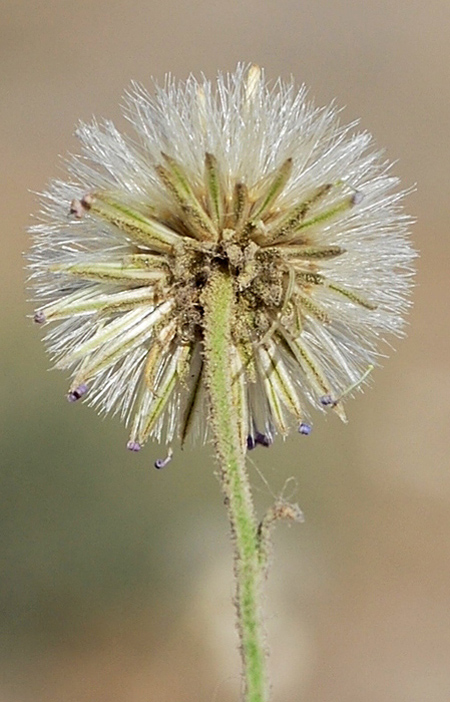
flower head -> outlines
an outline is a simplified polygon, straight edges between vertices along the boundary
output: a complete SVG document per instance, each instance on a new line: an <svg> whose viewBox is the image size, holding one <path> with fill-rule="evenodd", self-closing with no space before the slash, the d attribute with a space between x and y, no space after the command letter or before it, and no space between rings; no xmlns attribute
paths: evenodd
<svg viewBox="0 0 450 702"><path fill-rule="evenodd" d="M183 85L169 78L153 97L135 84L126 97L126 114L137 135L134 139L122 136L110 122L81 125L77 131L84 153L69 162L70 181L54 181L43 198L42 222L33 227L32 277L39 305L34 321L41 324L57 322L45 339L58 367L74 372L68 400L84 397L104 411L119 411L132 425L128 447L136 451L150 437L171 442L176 433L183 442L192 427L205 436L205 402L202 291L212 271L220 266L233 280L236 311L229 357L243 446L270 445L276 431L285 434L293 417L301 434L308 435L307 405L332 408L344 420L343 398L376 362L378 341L387 333L402 333L414 253L406 236L410 220L404 213L397 179L389 174L389 164L371 147L371 136L340 124L334 107L319 109L306 100L305 90L279 81L269 87L258 67L239 66L234 74L219 76L215 85L192 77Z"/></svg>

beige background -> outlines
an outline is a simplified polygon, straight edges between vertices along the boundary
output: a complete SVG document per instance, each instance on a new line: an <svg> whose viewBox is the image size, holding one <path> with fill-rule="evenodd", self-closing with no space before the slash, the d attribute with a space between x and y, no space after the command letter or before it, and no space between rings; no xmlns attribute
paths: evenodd
<svg viewBox="0 0 450 702"><path fill-rule="evenodd" d="M308 441L296 436L266 452L254 452L251 471L260 510L271 501L269 490L257 473L259 469L275 494L292 475L289 487L307 515L304 526L278 529L266 600L274 702L449 702L450 693L450 470L448 451L450 394L448 314L450 107L448 78L450 6L447 0L372 0L356 3L332 0L129 1L2 1L0 15L1 303L1 419L0 560L1 702L227 702L239 699L238 657L233 626L231 560L224 513L208 447L178 452L170 468L158 474L151 466L159 451L150 445L138 457L125 452L126 430L113 419L102 421L85 406L69 406L64 398L66 379L58 372L49 374L39 331L24 316L31 311L24 299L21 252L29 246L25 231L35 206L33 194L61 172L58 155L77 148L72 132L76 119L103 115L123 125L117 105L131 78L147 83L169 71L183 79L191 71L214 76L217 69L232 70L238 60L259 62L271 78L293 74L309 85L319 104L337 98L349 122L357 116L386 149L405 185L419 184L408 205L418 220L413 236L421 255L409 335L383 369L374 373L375 386L348 405L350 423L344 427L333 417L318 420Z"/></svg>

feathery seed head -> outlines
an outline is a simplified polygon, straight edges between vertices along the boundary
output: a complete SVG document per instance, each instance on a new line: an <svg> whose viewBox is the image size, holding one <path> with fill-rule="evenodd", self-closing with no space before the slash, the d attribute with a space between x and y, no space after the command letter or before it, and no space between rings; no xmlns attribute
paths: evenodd
<svg viewBox="0 0 450 702"><path fill-rule="evenodd" d="M235 312L229 358L243 447L270 446L277 431L285 435L293 417L300 433L308 436L307 403L319 409L329 406L344 420L343 398L363 381L377 358L377 341L387 333L401 334L411 283L413 252L408 239L409 218L404 214L398 184L379 152L371 150L371 137L340 124L334 107L319 109L305 99L305 90L279 81L270 88L259 68L240 65L232 75L219 75L216 85L192 77L183 85L168 78L153 98L137 84L126 97L126 114L139 138L132 140L121 135L110 122L79 126L83 155L69 162L70 182L54 181L43 198L42 222L33 228L32 276L39 307L33 319L40 324L58 323L45 338L58 367L73 371L68 397L71 402L85 396L103 411L119 411L131 424L128 448L137 452L150 436L170 442L176 434L183 442L192 428L206 436L202 292L213 271L220 269L233 278ZM157 465L162 468L170 459L171 453Z"/></svg>

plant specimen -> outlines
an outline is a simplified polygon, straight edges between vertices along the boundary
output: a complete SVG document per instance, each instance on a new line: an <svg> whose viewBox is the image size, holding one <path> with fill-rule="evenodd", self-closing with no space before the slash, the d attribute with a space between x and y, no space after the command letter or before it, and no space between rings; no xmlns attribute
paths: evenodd
<svg viewBox="0 0 450 702"><path fill-rule="evenodd" d="M410 218L402 212L404 195L382 154L373 149L370 135L340 123L335 107L317 108L306 99L306 92L280 80L270 86L257 66L239 65L235 73L219 76L216 83L190 78L182 85L170 78L151 95L135 84L126 96L125 113L135 132L134 138L121 135L110 121L81 125L77 130L83 154L68 161L69 181L53 181L42 198L41 221L31 229L35 241L31 257L32 282L38 304L34 320L43 326L55 322L45 339L57 367L72 371L68 400L84 398L104 412L118 412L129 425L128 449L138 451L150 437L170 446L167 457L155 463L160 469L170 460L173 440L184 442L188 436L213 439L235 548L236 599L246 702L264 702L268 697L259 597L266 572L269 532L278 519L300 520L299 508L280 499L259 523L255 515L245 463L247 450L272 445L276 434L285 435L293 424L302 436L311 433L310 409L330 409L345 421L344 399L363 384L379 356L379 343L387 333L402 334L411 283L413 252L408 237Z"/></svg>

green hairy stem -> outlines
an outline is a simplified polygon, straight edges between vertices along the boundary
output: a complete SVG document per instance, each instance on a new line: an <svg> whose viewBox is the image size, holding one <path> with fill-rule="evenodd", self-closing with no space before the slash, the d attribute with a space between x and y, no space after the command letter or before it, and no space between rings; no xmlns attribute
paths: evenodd
<svg viewBox="0 0 450 702"><path fill-rule="evenodd" d="M234 407L230 358L232 318L236 313L234 300L233 281L227 272L217 269L211 276L202 295L204 315L204 352L205 374L209 395L217 456L220 466L219 475L230 522L235 553L236 603L241 652L243 664L245 702L266 702L268 698L268 687L265 670L266 658L266 649L261 618L260 594L264 571L261 563L258 528L246 468L244 451L240 437L238 413Z"/></svg>

